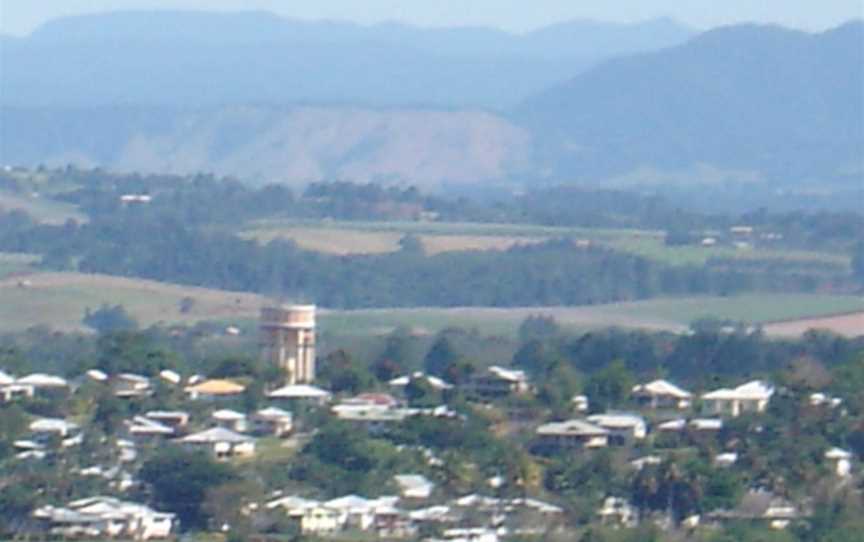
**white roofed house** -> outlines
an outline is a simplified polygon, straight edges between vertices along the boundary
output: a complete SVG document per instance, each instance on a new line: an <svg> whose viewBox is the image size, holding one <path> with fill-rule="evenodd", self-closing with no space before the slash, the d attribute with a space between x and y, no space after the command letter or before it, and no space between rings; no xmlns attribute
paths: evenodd
<svg viewBox="0 0 864 542"><path fill-rule="evenodd" d="M525 371L508 369L498 366L490 366L485 373L476 374L465 384L465 388L468 393L479 396L489 398L502 397L514 394L520 394L528 392L531 389Z"/></svg>
<svg viewBox="0 0 864 542"><path fill-rule="evenodd" d="M189 423L190 414L184 411L176 411L154 410L145 413L144 416L149 419L153 420L173 428L176 430L184 427Z"/></svg>
<svg viewBox="0 0 864 542"><path fill-rule="evenodd" d="M311 385L303 384L294 384L282 387L267 393L267 398L279 401L294 402L303 402L312 404L323 405L330 401L332 394L328 391Z"/></svg>
<svg viewBox="0 0 864 542"><path fill-rule="evenodd" d="M226 459L234 457L248 457L255 454L255 440L249 436L243 435L221 427L215 427L201 432L188 435L178 440L179 443L188 448L206 450L218 459Z"/></svg>
<svg viewBox="0 0 864 542"><path fill-rule="evenodd" d="M834 473L838 476L842 478L850 476L851 470L851 462L853 458L853 454L851 452L835 447L825 452L824 457L831 465Z"/></svg>
<svg viewBox="0 0 864 542"><path fill-rule="evenodd" d="M219 427L223 427L236 432L246 432L248 425L246 414L230 409L220 409L213 412L211 416Z"/></svg>
<svg viewBox="0 0 864 542"><path fill-rule="evenodd" d="M376 518L379 513L383 512L388 515L392 514L393 509L399 497L382 497L375 499L368 499L355 495L349 495L325 502L324 506L330 509L335 510L340 514L340 523L346 528L354 528L360 530L368 530L376 526Z"/></svg>
<svg viewBox="0 0 864 542"><path fill-rule="evenodd" d="M38 521L42 522L49 533L64 537L108 537L131 538L137 540L164 539L170 537L174 524L174 514L161 512L137 503L124 501L111 497L100 496L72 501L64 507L45 506L35 510L32 515Z"/></svg>
<svg viewBox="0 0 864 542"><path fill-rule="evenodd" d="M14 377L0 370L0 401L4 402L8 402L18 398L24 398L33 397L35 389L32 385L29 385L17 383Z"/></svg>
<svg viewBox="0 0 864 542"><path fill-rule="evenodd" d="M320 502L295 496L285 496L266 503L269 510L282 510L288 518L297 523L303 534L316 534L320 535L334 533L342 528L341 513L337 510L326 507Z"/></svg>
<svg viewBox="0 0 864 542"><path fill-rule="evenodd" d="M736 417L744 413L760 413L765 411L774 392L774 387L762 381L755 380L731 389L723 388L706 393L701 396L704 407L707 412L718 415L725 415Z"/></svg>
<svg viewBox="0 0 864 542"><path fill-rule="evenodd" d="M67 380L58 376L41 373L35 373L16 379L14 386L19 387L19 392L32 397L35 393L58 394L62 394L68 391L69 385Z"/></svg>
<svg viewBox="0 0 864 542"><path fill-rule="evenodd" d="M628 527L632 527L636 525L638 521L638 512L636 508L623 498L609 496L605 499L602 506L598 509L597 513L602 523L622 525Z"/></svg>
<svg viewBox="0 0 864 542"><path fill-rule="evenodd" d="M68 388L68 381L62 377L41 373L33 373L18 379L17 378L16 383L22 385L30 385L38 389L59 389Z"/></svg>
<svg viewBox="0 0 864 542"><path fill-rule="evenodd" d="M398 475L394 476L394 480L399 487L402 497L413 499L426 499L430 497L435 486L434 483L424 476L407 474L408 475Z"/></svg>
<svg viewBox="0 0 864 542"><path fill-rule="evenodd" d="M122 373L115 376L111 379L114 395L123 398L129 398L149 396L152 392L150 379L144 376L132 373Z"/></svg>
<svg viewBox="0 0 864 542"><path fill-rule="evenodd" d="M251 429L255 434L266 435L270 435L278 437L283 437L289 435L293 430L293 415L292 413L276 407L269 407L257 411L251 415Z"/></svg>
<svg viewBox="0 0 864 542"><path fill-rule="evenodd" d="M44 418L33 421L28 427L34 436L33 440L44 445L50 438L59 438L62 446L66 447L81 443L81 437L80 426L73 422L68 422L62 419L52 418Z"/></svg>
<svg viewBox="0 0 864 542"><path fill-rule="evenodd" d="M540 447L557 450L598 448L608 446L609 436L608 430L583 420L574 419L561 422L552 422L539 426L536 431L537 443Z"/></svg>
<svg viewBox="0 0 864 542"><path fill-rule="evenodd" d="M395 388L404 388L413 380L422 380L429 384L429 386L436 390L441 391L452 389L453 385L448 383L440 378L420 372L415 372L410 375L406 375L395 378L389 381L388 385Z"/></svg>
<svg viewBox="0 0 864 542"><path fill-rule="evenodd" d="M692 402L692 394L665 380L655 380L651 382L635 386L632 390L632 394L639 404L652 408L669 409L685 409L690 407Z"/></svg>
<svg viewBox="0 0 864 542"><path fill-rule="evenodd" d="M415 410L375 404L363 404L341 403L332 407L333 414L338 418L364 427L369 433L376 434L385 430L390 426L401 422L413 414Z"/></svg>
<svg viewBox="0 0 864 542"><path fill-rule="evenodd" d="M127 431L130 437L139 442L148 440L161 439L174 436L176 432L174 428L153 419L143 416L135 416L130 420L125 421Z"/></svg>
<svg viewBox="0 0 864 542"><path fill-rule="evenodd" d="M623 444L636 440L640 440L645 438L647 434L647 425L644 419L640 416L634 414L624 413L604 413L592 415L587 418L589 422L607 430L609 433L609 439L610 443Z"/></svg>

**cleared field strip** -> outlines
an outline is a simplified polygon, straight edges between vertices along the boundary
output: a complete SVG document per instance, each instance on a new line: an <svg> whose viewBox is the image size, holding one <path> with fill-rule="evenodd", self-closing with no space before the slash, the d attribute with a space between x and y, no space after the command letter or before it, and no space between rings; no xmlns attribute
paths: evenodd
<svg viewBox="0 0 864 542"><path fill-rule="evenodd" d="M44 197L30 196L0 190L0 212L6 212L16 210L25 212L41 223L50 224L62 224L71 219L81 222L86 222L87 218L84 214L78 211L77 207L71 204Z"/></svg>
<svg viewBox="0 0 864 542"><path fill-rule="evenodd" d="M448 327L475 328L484 333L507 335L515 334L521 321L529 315L545 315L554 317L562 327L574 330L588 330L613 326L617 327L682 332L688 329L690 323L700 318L720 318L757 324L802 318L817 318L855 311L864 311L864 298L848 296L805 295L747 295L731 297L703 297L663 299L582 307L453 308L383 309L348 311L328 311L323 316L323 329L350 334L384 333L399 326L406 326L422 332L434 333ZM805 326L798 334L810 329Z"/></svg>
<svg viewBox="0 0 864 542"><path fill-rule="evenodd" d="M95 309L103 304L122 305L144 326L159 322L174 323L192 323L203 320L227 320L255 318L264 299L254 294L231 292L166 284L153 281L99 275L72 273L38 273L25 276L0 280L0 331L22 330L35 325L45 325L62 330L82 329L81 320L87 308ZM187 297L193 300L191 309L184 313L180 309L181 300Z"/></svg>
<svg viewBox="0 0 864 542"><path fill-rule="evenodd" d="M549 237L562 236L578 236L594 239L610 239L629 236L640 237L644 236L662 238L663 233L659 231L628 229L580 228L545 226L525 224L509 224L458 222L388 221L344 221L272 219L251 222L248 226L250 231L261 230L278 230L299 227L322 229L382 232L391 232L400 234L459 235Z"/></svg>
<svg viewBox="0 0 864 542"><path fill-rule="evenodd" d="M558 237L569 237L605 243L618 239L662 238L662 232L634 230L571 228L510 224L414 222L377 222L263 220L252 222L241 236L264 243L277 239L291 239L304 249L337 254L369 254L391 252L399 249L399 240L406 234L416 235L422 242L427 253L432 254L451 251L474 250L505 250L517 244L535 243Z"/></svg>
<svg viewBox="0 0 864 542"><path fill-rule="evenodd" d="M32 265L39 261L40 257L32 254L12 253L6 253L0 252L0 279L12 274L28 271Z"/></svg>
<svg viewBox="0 0 864 542"><path fill-rule="evenodd" d="M628 252L659 261L674 265L685 265L689 264L702 265L712 258L725 258L747 260L773 260L803 263L817 263L826 264L842 267L848 267L850 263L849 255L813 251L795 250L738 248L726 246L704 247L691 245L685 246L668 246L659 238L642 237L640 238L622 238L606 243L611 247L621 251Z"/></svg>
<svg viewBox="0 0 864 542"><path fill-rule="evenodd" d="M574 330L587 330L612 326L651 330L685 331L690 323L699 318L710 317L765 324L767 333L783 336L799 334L811 327L827 328L848 334L864 333L860 312L864 315L864 298L848 296L778 294L722 297L671 298L625 303L577 307L486 308L482 307L345 310L321 310L321 330L326 333L353 334L385 333L399 326L406 326L422 332L434 333L448 327L476 328L485 334L514 335L526 316L540 314L553 316L563 327ZM0 280L0 331L17 331L36 325L45 325L62 330L81 330L81 318L87 308L95 309L103 304L122 305L144 326L156 323L193 323L199 321L242 322L247 323L256 320L260 306L268 301L259 295L182 286L137 279L65 272L61 273L36 273ZM193 302L189 311L181 312L181 301L188 296Z"/></svg>
<svg viewBox="0 0 864 542"><path fill-rule="evenodd" d="M520 242L535 243L558 237L588 240L623 252L627 252L672 265L703 265L711 258L722 258L820 264L848 269L850 259L849 255L814 251L773 249L740 249L729 246L704 247L695 245L681 246L665 246L663 232L652 230L574 228L511 224L414 222L315 221L263 220L251 222L241 236L264 243L277 239L291 239L304 249L337 254L372 254L399 250L398 240L404 235L413 234L420 238L428 252L432 254L457 250L504 250Z"/></svg>
<svg viewBox="0 0 864 542"><path fill-rule="evenodd" d="M858 312L849 314L817 318L812 318L773 323L764 327L765 332L774 336L796 337L810 330L827 330L848 337L855 337L864 335L864 312Z"/></svg>
<svg viewBox="0 0 864 542"><path fill-rule="evenodd" d="M404 234L393 232L298 227L279 230L258 230L246 234L247 237L252 237L263 243L276 239L285 239L294 241L303 249L333 254L379 254L399 250L399 241ZM428 255L451 251L470 250L505 250L517 244L539 242L542 238L515 236L422 234L417 235Z"/></svg>

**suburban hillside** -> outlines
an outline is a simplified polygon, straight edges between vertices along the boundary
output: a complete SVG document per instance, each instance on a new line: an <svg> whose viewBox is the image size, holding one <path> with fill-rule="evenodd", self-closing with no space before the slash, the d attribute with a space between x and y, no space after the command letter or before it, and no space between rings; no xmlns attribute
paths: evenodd
<svg viewBox="0 0 864 542"><path fill-rule="evenodd" d="M810 34L773 27L747 25L723 28L707 32L678 47L609 61L565 83L528 100L518 108L516 116L539 137L538 160L553 167L553 175L590 179L622 176L640 168L671 172L693 171L698 167L737 172L734 177L756 181L824 181L859 183L864 169L864 101L861 94L864 84L864 24L860 20L820 34Z"/></svg>

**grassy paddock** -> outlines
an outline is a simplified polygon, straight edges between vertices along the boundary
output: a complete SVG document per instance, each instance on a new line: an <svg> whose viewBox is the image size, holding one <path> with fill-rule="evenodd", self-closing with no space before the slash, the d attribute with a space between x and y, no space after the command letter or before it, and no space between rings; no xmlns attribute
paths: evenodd
<svg viewBox="0 0 864 542"><path fill-rule="evenodd" d="M716 297L666 298L646 301L579 307L479 308L447 308L385 309L326 312L322 317L322 328L340 334L359 334L384 333L399 326L407 326L422 332L434 333L448 327L476 328L483 333L497 335L514 335L522 321L530 315L542 314L554 317L564 329L587 330L612 326L653 330L683 331L696 319L710 317L755 323L764 323L826 316L864 310L864 298L851 296L766 294Z"/></svg>
<svg viewBox="0 0 864 542"><path fill-rule="evenodd" d="M33 265L39 261L40 257L36 255L20 253L4 253L0 252L0 279L12 274L25 272L31 269Z"/></svg>
<svg viewBox="0 0 864 542"><path fill-rule="evenodd" d="M692 320L705 317L721 318L754 323L764 323L829 316L859 311L864 312L863 297L798 294L754 294L725 297L666 298L636 302L576 307L468 308L425 308L350 310L321 310L320 331L337 335L365 335L386 333L399 326L406 326L420 332L435 333L447 327L472 328L489 335L513 335L526 317L537 314L551 315L565 328L576 330L594 329L612 326L653 330L684 331ZM259 309L268 300L258 295L181 286L136 279L74 273L33 273L26 277L26 286L17 278L0 279L0 331L15 331L42 324L63 330L81 329L81 319L86 308L97 308L104 303L112 305L121 304L144 326L160 322L190 324L203 320L253 326ZM191 310L180 312L181 300L188 297L193 300Z"/></svg>
<svg viewBox="0 0 864 542"><path fill-rule="evenodd" d="M655 230L596 228L575 228L512 224L415 222L314 221L282 220L271 219L251 222L240 235L264 243L277 239L291 239L304 249L341 254L383 253L398 250L398 240L405 234L418 235L429 253L459 250L502 250L521 242L540 242L557 237L567 237L589 240L604 246L672 265L702 265L711 258L726 258L756 260L775 260L802 263L827 264L848 269L850 261L849 255L814 251L773 249L738 249L728 246L703 247L694 245L682 246L665 246L663 232Z"/></svg>
<svg viewBox="0 0 864 542"><path fill-rule="evenodd" d="M75 205L41 196L32 196L0 190L0 211L20 210L30 215L37 221L48 224L62 224L71 219L84 223L88 218L77 209Z"/></svg>
<svg viewBox="0 0 864 542"><path fill-rule="evenodd" d="M712 258L727 258L747 260L777 260L801 263L813 263L828 264L846 268L850 265L850 259L847 255L813 251L770 249L738 249L734 247L726 246L705 247L693 245L681 246L666 246L663 239L646 237L637 238L622 238L609 242L608 246L618 250L635 254L654 260L673 265L702 265Z"/></svg>
<svg viewBox="0 0 864 542"><path fill-rule="evenodd" d="M26 277L26 286L21 285L21 279L11 278L0 281L0 331L22 330L35 325L46 325L63 330L81 330L81 318L87 308L96 309L104 303L111 305L121 304L144 326L159 322L174 323L192 323L203 320L231 321L235 319L256 317L263 299L256 295L173 285L144 280L74 273L34 273ZM180 310L181 302L186 296L193 300L192 309L184 313Z"/></svg>

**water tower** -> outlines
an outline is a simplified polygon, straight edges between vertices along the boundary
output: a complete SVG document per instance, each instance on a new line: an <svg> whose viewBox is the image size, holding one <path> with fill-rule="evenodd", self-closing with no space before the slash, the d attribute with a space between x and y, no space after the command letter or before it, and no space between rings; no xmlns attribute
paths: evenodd
<svg viewBox="0 0 864 542"><path fill-rule="evenodd" d="M315 379L315 315L316 307L312 305L276 305L262 308L259 325L263 359L285 370L287 384L308 383Z"/></svg>

